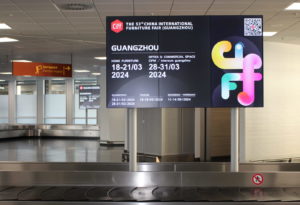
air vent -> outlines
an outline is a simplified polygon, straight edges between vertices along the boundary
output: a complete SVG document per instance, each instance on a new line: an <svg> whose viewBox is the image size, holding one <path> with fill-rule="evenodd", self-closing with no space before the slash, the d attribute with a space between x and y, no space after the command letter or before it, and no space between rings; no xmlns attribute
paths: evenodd
<svg viewBox="0 0 300 205"><path fill-rule="evenodd" d="M93 9L93 5L89 4L79 3L66 3L68 4L64 4L58 5L61 10L74 11L85 11Z"/></svg>

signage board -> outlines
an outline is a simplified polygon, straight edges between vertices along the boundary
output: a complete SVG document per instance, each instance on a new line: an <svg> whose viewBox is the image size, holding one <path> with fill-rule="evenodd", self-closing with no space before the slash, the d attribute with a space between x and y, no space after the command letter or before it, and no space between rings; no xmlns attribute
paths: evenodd
<svg viewBox="0 0 300 205"><path fill-rule="evenodd" d="M100 107L100 86L98 85L80 85L79 88L79 108L82 109L99 109Z"/></svg>
<svg viewBox="0 0 300 205"><path fill-rule="evenodd" d="M107 17L107 77L107 108L145 108L168 107L263 107L263 45L262 26L263 20L262 16L135 16L133 17Z"/></svg>
<svg viewBox="0 0 300 205"><path fill-rule="evenodd" d="M70 64L63 64L49 63L29 62L13 62L12 65L13 75L16 76L35 76L56 77L72 77L72 65Z"/></svg>

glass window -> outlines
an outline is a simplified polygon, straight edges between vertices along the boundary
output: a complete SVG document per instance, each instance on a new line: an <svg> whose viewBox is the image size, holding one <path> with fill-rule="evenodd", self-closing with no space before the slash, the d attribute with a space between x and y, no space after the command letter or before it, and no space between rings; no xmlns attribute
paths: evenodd
<svg viewBox="0 0 300 205"><path fill-rule="evenodd" d="M36 123L37 109L37 94L36 81L34 80L25 80L21 81L17 81L17 123L24 124L34 124Z"/></svg>
<svg viewBox="0 0 300 205"><path fill-rule="evenodd" d="M45 124L66 124L66 93L65 88L66 90L65 80L46 80L45 83Z"/></svg>
<svg viewBox="0 0 300 205"><path fill-rule="evenodd" d="M82 85L97 85L98 83L97 79L77 79L74 81L75 95L74 99L75 101L74 103L75 107L74 124L86 124L86 110L82 109L79 109L79 86ZM88 124L94 125L92 124L97 124L97 110L95 109L89 109L88 112Z"/></svg>
<svg viewBox="0 0 300 205"><path fill-rule="evenodd" d="M8 81L4 80L0 80L0 123L8 123Z"/></svg>

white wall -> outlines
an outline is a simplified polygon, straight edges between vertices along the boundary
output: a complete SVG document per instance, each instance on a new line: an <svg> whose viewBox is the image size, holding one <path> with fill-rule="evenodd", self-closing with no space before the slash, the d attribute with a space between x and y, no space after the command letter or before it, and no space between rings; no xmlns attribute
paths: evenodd
<svg viewBox="0 0 300 205"><path fill-rule="evenodd" d="M8 95L0 95L0 123L8 123Z"/></svg>
<svg viewBox="0 0 300 205"><path fill-rule="evenodd" d="M122 141L123 142L127 136L127 110L125 109L110 109L106 108L106 68L102 68L101 70L100 81L100 88L101 86L100 93L100 101L99 120L98 118L100 125L100 137L101 141L106 142L118 142Z"/></svg>
<svg viewBox="0 0 300 205"><path fill-rule="evenodd" d="M251 108L245 109L245 120L244 139L241 135L241 161L252 161L264 159L274 159L296 157L300 157L300 71L300 46L285 44L267 42L264 46L264 108Z"/></svg>

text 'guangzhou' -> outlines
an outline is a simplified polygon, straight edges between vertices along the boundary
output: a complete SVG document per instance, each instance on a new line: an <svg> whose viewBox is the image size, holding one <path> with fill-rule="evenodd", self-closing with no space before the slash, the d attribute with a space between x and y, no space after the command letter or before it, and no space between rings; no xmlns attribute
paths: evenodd
<svg viewBox="0 0 300 205"><path fill-rule="evenodd" d="M159 51L159 45L112 45L111 48L112 51Z"/></svg>

